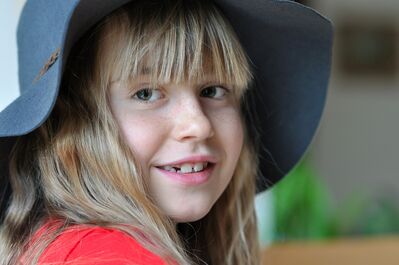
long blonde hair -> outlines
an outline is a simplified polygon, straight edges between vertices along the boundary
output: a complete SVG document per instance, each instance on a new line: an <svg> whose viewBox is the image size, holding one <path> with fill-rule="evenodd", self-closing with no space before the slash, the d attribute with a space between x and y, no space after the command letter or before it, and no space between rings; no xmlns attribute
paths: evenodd
<svg viewBox="0 0 399 265"><path fill-rule="evenodd" d="M150 196L148 185L134 155L124 142L109 106L107 93L112 77L126 80L147 71L151 67L152 82L179 82L185 80L201 80L209 70L222 82L234 85L237 99L241 99L252 80L248 59L233 30L224 16L210 1L162 0L140 0L133 1L109 15L89 31L75 46L68 60L57 102L50 116L43 125L28 135L18 138L10 157L10 180L13 192L0 232L0 264L15 264L23 253L27 263L36 264L41 253L51 241L65 229L75 224L115 228L123 231L138 240L142 245L172 264L211 264L246 265L259 264L259 249L254 204L257 158L247 132L245 131L244 145L233 177L227 188L206 216L197 222L176 224L168 217L163 215ZM50 219L61 220L62 225L50 227L49 232L32 245L28 243L35 231Z"/></svg>

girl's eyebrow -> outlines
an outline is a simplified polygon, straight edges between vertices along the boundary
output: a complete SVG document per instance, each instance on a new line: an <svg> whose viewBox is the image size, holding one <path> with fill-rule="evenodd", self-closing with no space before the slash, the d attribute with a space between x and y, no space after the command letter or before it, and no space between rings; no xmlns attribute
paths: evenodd
<svg viewBox="0 0 399 265"><path fill-rule="evenodd" d="M153 69L151 67L147 66L146 66L141 69L139 76L133 77L132 76L129 78L129 82L136 83L142 82L148 78L152 72ZM214 75L210 74L206 75L205 75L203 79L200 81L190 83L195 86L206 85L214 83L219 83L226 86L229 85L224 82L218 82L216 77ZM117 82L122 80L113 80L112 79L111 84Z"/></svg>
<svg viewBox="0 0 399 265"><path fill-rule="evenodd" d="M193 83L190 84L196 87L197 87L205 85L217 84L228 87L229 85L229 84L222 82L217 82L215 79L211 78L206 78L201 82L202 81ZM146 76L149 76L145 74L144 75L140 75L140 76L141 77L137 78L130 79L129 83L133 84L137 84L142 82L146 82L147 81ZM114 80L110 82L112 83L111 84L121 81L122 80Z"/></svg>

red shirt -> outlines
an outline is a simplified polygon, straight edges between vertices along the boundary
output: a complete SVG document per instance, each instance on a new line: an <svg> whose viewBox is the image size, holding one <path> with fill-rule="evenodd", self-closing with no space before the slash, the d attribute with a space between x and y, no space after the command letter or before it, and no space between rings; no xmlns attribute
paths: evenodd
<svg viewBox="0 0 399 265"><path fill-rule="evenodd" d="M133 238L118 230L98 227L73 226L62 232L47 248L40 257L39 264L65 264L78 265L141 265L166 265L166 263L158 256L149 251L143 247Z"/></svg>

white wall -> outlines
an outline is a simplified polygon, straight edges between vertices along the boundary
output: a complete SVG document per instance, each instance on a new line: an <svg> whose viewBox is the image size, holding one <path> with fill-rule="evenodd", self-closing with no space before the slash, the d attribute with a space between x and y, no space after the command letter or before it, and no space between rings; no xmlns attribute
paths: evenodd
<svg viewBox="0 0 399 265"><path fill-rule="evenodd" d="M16 34L16 28L19 15L22 7L25 0L0 0L0 31L2 36L0 43L0 78L1 82L0 91L0 110L4 109L9 103L19 95L18 87L17 66Z"/></svg>

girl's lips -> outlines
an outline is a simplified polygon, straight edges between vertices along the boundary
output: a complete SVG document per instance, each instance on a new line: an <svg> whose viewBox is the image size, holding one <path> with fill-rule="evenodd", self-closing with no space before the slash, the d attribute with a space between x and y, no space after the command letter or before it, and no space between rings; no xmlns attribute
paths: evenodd
<svg viewBox="0 0 399 265"><path fill-rule="evenodd" d="M159 167L154 167L158 170L164 175L177 182L179 182L188 185L198 185L204 183L208 181L213 171L215 164L211 163L204 169L204 170L199 172L185 173L179 173L173 172L163 169Z"/></svg>
<svg viewBox="0 0 399 265"><path fill-rule="evenodd" d="M198 162L201 163L206 162L213 163L217 163L217 158L213 156L209 155L194 155L178 160L169 162L158 166L177 165L188 163L193 164Z"/></svg>

